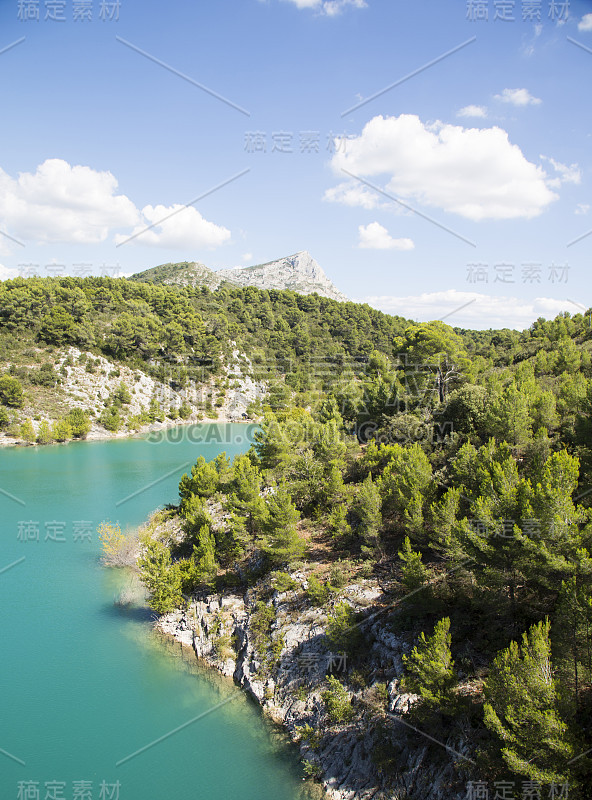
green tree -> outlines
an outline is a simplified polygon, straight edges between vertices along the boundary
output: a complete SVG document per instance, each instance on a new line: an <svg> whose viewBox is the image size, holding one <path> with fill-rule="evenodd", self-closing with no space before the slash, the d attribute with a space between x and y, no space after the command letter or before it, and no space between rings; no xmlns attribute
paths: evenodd
<svg viewBox="0 0 592 800"><path fill-rule="evenodd" d="M323 691L321 697L326 706L330 720L335 724L341 724L349 722L354 717L354 712L348 692L345 688L335 676L328 676L327 679L329 686L328 690Z"/></svg>
<svg viewBox="0 0 592 800"><path fill-rule="evenodd" d="M218 569L218 565L216 561L216 545L215 538L208 525L203 525L200 529L197 536L197 542L194 546L192 560L193 560L197 582L211 587L216 577Z"/></svg>
<svg viewBox="0 0 592 800"><path fill-rule="evenodd" d="M34 443L36 440L36 433L30 418L28 418L20 425L20 436L25 442L30 443Z"/></svg>
<svg viewBox="0 0 592 800"><path fill-rule="evenodd" d="M358 530L368 554L372 554L377 547L380 528L382 523L382 516L381 509L382 503L379 490L372 478L370 473L358 488L354 503L354 511L359 520L359 526Z"/></svg>
<svg viewBox="0 0 592 800"><path fill-rule="evenodd" d="M432 468L428 458L419 444L416 442L407 448L396 444L389 447L389 460L378 483L378 487L383 500L383 514L389 513L393 515L417 538L422 538L424 529L424 504L428 503L433 493L433 483Z"/></svg>
<svg viewBox="0 0 592 800"><path fill-rule="evenodd" d="M170 551L165 545L155 539L146 544L144 552L139 560L140 576L149 593L148 602L151 608L159 614L164 614L170 612L180 605L182 601L180 572L178 566L172 563Z"/></svg>
<svg viewBox="0 0 592 800"><path fill-rule="evenodd" d="M567 733L567 725L562 719L558 709L557 689L551 661L550 624L548 620L534 625L523 635L521 645L514 641L493 660L484 688L484 723L500 740L502 758L512 773L545 784L565 782L569 777L568 762L573 752Z"/></svg>
<svg viewBox="0 0 592 800"><path fill-rule="evenodd" d="M67 414L64 421L71 427L72 435L76 438L85 438L89 432L91 427L89 416L82 408L77 407L71 409Z"/></svg>
<svg viewBox="0 0 592 800"><path fill-rule="evenodd" d="M450 711L452 700L452 690L455 684L454 665L451 654L450 618L446 617L440 620L436 625L432 636L426 638L425 633L421 633L417 644L409 656L405 655L402 658L407 671L402 683L405 690L420 695L426 708L430 710L439 710L445 713Z"/></svg>
<svg viewBox="0 0 592 800"><path fill-rule="evenodd" d="M73 430L67 420L57 420L52 427L52 438L58 442L63 442L67 441L73 437Z"/></svg>
<svg viewBox="0 0 592 800"><path fill-rule="evenodd" d="M428 582L430 575L429 571L422 562L422 553L413 550L409 537L405 537L402 550L398 552L399 558L403 561L402 574L402 582L408 590L413 591L424 585Z"/></svg>
<svg viewBox="0 0 592 800"><path fill-rule="evenodd" d="M48 444L52 442L53 438L52 433L49 422L44 419L40 422L37 437L37 442L40 444Z"/></svg>
<svg viewBox="0 0 592 800"><path fill-rule="evenodd" d="M461 338L451 327L440 321L412 325L406 329L403 336L395 338L393 348L395 353L404 357L406 368L407 394L417 401L423 401L429 388L422 379L422 375L431 375L435 392L439 402L443 402L454 384L469 364L464 343Z"/></svg>
<svg viewBox="0 0 592 800"><path fill-rule="evenodd" d="M7 406L18 408L22 407L24 403L24 394L22 386L17 378L7 375L0 376L0 402Z"/></svg>
<svg viewBox="0 0 592 800"><path fill-rule="evenodd" d="M294 505L288 492L282 487L277 487L272 495L266 501L267 515L264 525L265 540L264 549L274 566L278 566L302 556L305 550L305 544L298 534L297 523L300 517L300 513Z"/></svg>

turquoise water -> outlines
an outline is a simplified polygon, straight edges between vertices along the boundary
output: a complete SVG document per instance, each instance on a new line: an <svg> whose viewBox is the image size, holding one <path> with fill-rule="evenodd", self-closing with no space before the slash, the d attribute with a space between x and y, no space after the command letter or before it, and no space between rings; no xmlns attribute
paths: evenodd
<svg viewBox="0 0 592 800"><path fill-rule="evenodd" d="M301 780L294 754L262 720L257 709L233 684L198 666L190 652L154 633L145 608L118 609L112 601L131 580L125 571L103 569L99 562L100 545L96 529L101 520L119 521L123 529L140 524L153 509L177 500L178 480L201 453L209 460L225 449L230 456L245 450L244 426L200 426L183 432L182 441L149 442L146 438L100 442L78 442L63 446L5 449L0 452L0 507L1 511L0 608L2 622L0 740L0 798L16 798L30 798L52 796L69 800L156 800L162 798L198 798L202 800L295 800ZM229 701L197 721L184 725L223 701ZM205 432L209 434L210 443L194 443Z"/></svg>

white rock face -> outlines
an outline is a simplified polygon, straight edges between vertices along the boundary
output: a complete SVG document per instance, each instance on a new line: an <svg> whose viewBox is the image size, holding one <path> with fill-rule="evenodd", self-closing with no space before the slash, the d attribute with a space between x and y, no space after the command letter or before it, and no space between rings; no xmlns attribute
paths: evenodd
<svg viewBox="0 0 592 800"><path fill-rule="evenodd" d="M403 721L419 698L401 691L400 680L404 672L401 656L410 650L410 644L385 628L381 617L369 617L368 624L362 624L371 645L368 666L368 686L350 685L347 663L336 664L337 676L346 686L354 711L354 719L348 724L335 724L329 719L322 695L327 686L325 675L329 656L324 635L327 621L327 609L311 607L298 590L276 593L267 604L276 610L270 636L277 646L273 666L254 645L255 633L252 623L255 606L253 597L232 593L194 598L187 611L174 612L158 619L158 627L186 646L191 646L198 657L237 683L259 703L269 718L281 726L299 746L303 756L318 767L328 800L465 800L466 788L458 778L459 758L434 755L430 742L410 732L407 724L397 725L397 720ZM373 725L377 712L368 702L378 687L386 685L386 706L394 725L390 742L394 761L390 781L385 783L373 760L375 744ZM375 585L345 587L340 596L358 610L368 609L368 602L378 600L383 592ZM469 758L471 753L470 741L458 737L458 733L442 744ZM316 743L302 739L298 729L307 724L316 734ZM292 579L302 584L299 574L292 574Z"/></svg>
<svg viewBox="0 0 592 800"><path fill-rule="evenodd" d="M244 268L237 268L218 271L216 275L240 286L252 286L262 289L288 289L301 294L315 293L339 301L347 301L348 298L335 287L318 264L307 251L302 251L293 255L261 265Z"/></svg>

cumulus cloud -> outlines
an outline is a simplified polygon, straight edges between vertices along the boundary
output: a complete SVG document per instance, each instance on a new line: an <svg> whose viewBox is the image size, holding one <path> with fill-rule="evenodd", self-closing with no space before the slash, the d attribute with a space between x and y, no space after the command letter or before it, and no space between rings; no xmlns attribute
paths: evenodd
<svg viewBox="0 0 592 800"><path fill-rule="evenodd" d="M136 226L130 235L118 235L115 240L117 244L123 244L131 236L136 237L130 240L130 244L146 245L167 248L206 248L210 249L223 245L230 240L231 234L229 230L206 220L202 216L194 207L177 204L170 207L162 205L153 206L147 205L142 210L142 222ZM154 226L147 230L147 226Z"/></svg>
<svg viewBox="0 0 592 800"><path fill-rule="evenodd" d="M530 105L538 105L542 103L542 100L531 95L527 89L511 89L505 88L501 94L495 95L495 99L520 107Z"/></svg>
<svg viewBox="0 0 592 800"><path fill-rule="evenodd" d="M547 176L543 168L528 161L518 147L510 142L506 131L498 127L480 129L457 126L440 122L425 125L415 114L396 117L377 116L368 122L359 136L348 140L347 148L334 154L331 163L337 175L343 170L364 178L386 174L389 178L387 189L397 197L411 199L472 220L530 218L540 215L557 196L546 184ZM371 209L375 201L367 188L351 180L328 190L325 199Z"/></svg>
<svg viewBox="0 0 592 800"><path fill-rule="evenodd" d="M35 173L20 173L16 180L0 169L0 219L2 228L18 239L32 240L39 243L68 242L90 244L106 241L112 228L122 228L136 223L140 217L133 203L124 195L116 194L118 182L110 172L98 172L86 166L72 166L62 159L48 159L38 167Z"/></svg>
<svg viewBox="0 0 592 800"><path fill-rule="evenodd" d="M380 296L365 297L363 301L376 308L390 314L399 315L419 321L443 319L448 325L475 329L504 328L523 330L529 327L538 317L553 318L562 311L571 309L568 301L542 297L527 300L514 297L485 295L480 293L448 290L404 297ZM450 314L467 303L472 303L456 313Z"/></svg>
<svg viewBox="0 0 592 800"><path fill-rule="evenodd" d="M483 106L473 105L469 105L462 108L457 112L457 116L463 118L483 118L487 117L487 108Z"/></svg>
<svg viewBox="0 0 592 800"><path fill-rule="evenodd" d="M584 15L578 24L578 31L585 32L592 31L592 12Z"/></svg>
<svg viewBox="0 0 592 800"><path fill-rule="evenodd" d="M342 11L348 7L359 8L364 8L368 6L365 0L287 0L300 9L313 9L327 16L338 16Z"/></svg>
<svg viewBox="0 0 592 800"><path fill-rule="evenodd" d="M60 243L97 244L105 241L117 231L133 228L134 234L170 215L183 206L146 206L141 212L127 196L117 193L118 181L111 172L95 170L88 166L72 165L61 159L48 159L33 172L20 173L15 179L0 168L0 229L19 241L41 244ZM194 209L190 207L133 241L143 244L175 248L188 247L214 247L225 243L230 237L230 231L206 220ZM0 253L12 252L11 240L0 236ZM114 239L120 244L131 235L119 233Z"/></svg>
<svg viewBox="0 0 592 800"><path fill-rule="evenodd" d="M17 269L13 268L8 268L0 264L0 281L12 279L16 278L19 274Z"/></svg>
<svg viewBox="0 0 592 800"><path fill-rule="evenodd" d="M590 210L591 206L588 204L579 204L576 206L575 213L577 215L587 215Z"/></svg>
<svg viewBox="0 0 592 800"><path fill-rule="evenodd" d="M556 173L556 177L547 181L549 186L558 187L564 183L581 184L581 172L579 166L575 163L570 165L566 165L552 158L541 155L541 158L551 164Z"/></svg>
<svg viewBox="0 0 592 800"><path fill-rule="evenodd" d="M395 239L389 234L388 230L377 222L373 222L365 226L359 225L359 242L358 247L362 249L391 250L409 250L414 249L414 242L408 238L403 238Z"/></svg>
<svg viewBox="0 0 592 800"><path fill-rule="evenodd" d="M330 202L337 202L352 207L360 207L369 210L377 209L381 205L375 192L359 183L353 183L350 181L346 181L326 190L324 199Z"/></svg>

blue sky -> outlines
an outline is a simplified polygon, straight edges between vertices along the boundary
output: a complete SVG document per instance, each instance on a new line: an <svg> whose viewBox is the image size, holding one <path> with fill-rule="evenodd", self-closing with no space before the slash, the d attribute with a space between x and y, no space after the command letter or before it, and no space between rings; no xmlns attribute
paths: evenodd
<svg viewBox="0 0 592 800"><path fill-rule="evenodd" d="M592 2L420 0L220 0L216 2L120 0L119 6L99 0L0 0L0 52L0 100L3 110L0 157L0 231L0 276L8 277L28 271L99 274L106 267L124 275L168 261L197 260L215 269L264 262L307 249L348 297L418 320L443 318L451 324L472 327L526 327L537 317L587 308L592 235L572 243L592 229L592 111L588 90L592 73Z"/></svg>

